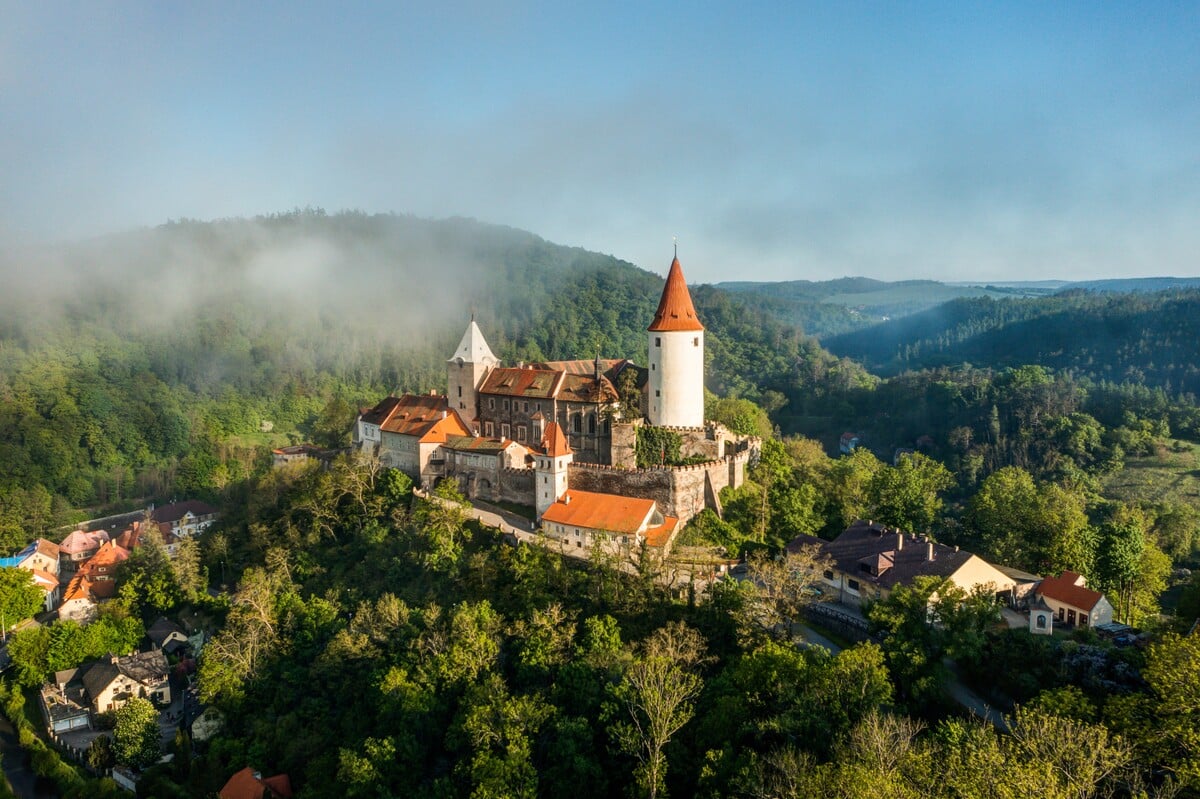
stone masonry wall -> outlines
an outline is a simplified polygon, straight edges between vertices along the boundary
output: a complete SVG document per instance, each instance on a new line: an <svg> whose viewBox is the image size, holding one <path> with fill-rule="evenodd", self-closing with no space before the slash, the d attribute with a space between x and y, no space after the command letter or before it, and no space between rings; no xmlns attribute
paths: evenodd
<svg viewBox="0 0 1200 799"><path fill-rule="evenodd" d="M632 469L636 467L636 429L642 425L642 420L636 420L632 422L614 422L612 426L611 435L610 463L615 467L625 469Z"/></svg>
<svg viewBox="0 0 1200 799"><path fill-rule="evenodd" d="M535 474L533 469L525 469L503 468L500 473L499 487L496 493L496 500L531 506L535 505Z"/></svg>

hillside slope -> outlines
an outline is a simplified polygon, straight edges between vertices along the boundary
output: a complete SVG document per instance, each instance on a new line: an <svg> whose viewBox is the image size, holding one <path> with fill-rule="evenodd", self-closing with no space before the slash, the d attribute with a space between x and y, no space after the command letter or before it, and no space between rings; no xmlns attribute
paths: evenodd
<svg viewBox="0 0 1200 799"><path fill-rule="evenodd" d="M1074 291L1045 298L998 301L985 298L954 301L926 312L827 340L823 343L834 353L859 360L884 374L968 363L978 367L1005 367L1034 363L1056 369L1069 369L1097 380L1138 382L1175 391L1200 392L1200 291L1192 289L1154 293L1102 294Z"/></svg>

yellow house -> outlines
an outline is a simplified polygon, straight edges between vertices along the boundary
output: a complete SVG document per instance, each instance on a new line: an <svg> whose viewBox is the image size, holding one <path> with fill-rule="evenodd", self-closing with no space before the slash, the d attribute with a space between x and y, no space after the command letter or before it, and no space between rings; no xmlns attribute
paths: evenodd
<svg viewBox="0 0 1200 799"><path fill-rule="evenodd" d="M853 523L832 542L810 536L800 536L788 544L788 550L793 552L815 545L826 562L823 568L823 582L837 601L853 605L886 598L896 586L909 584L918 576L940 577L968 593L987 585L1004 604L1011 604L1016 581L978 556L959 548L936 543L929 539L869 521L860 520Z"/></svg>

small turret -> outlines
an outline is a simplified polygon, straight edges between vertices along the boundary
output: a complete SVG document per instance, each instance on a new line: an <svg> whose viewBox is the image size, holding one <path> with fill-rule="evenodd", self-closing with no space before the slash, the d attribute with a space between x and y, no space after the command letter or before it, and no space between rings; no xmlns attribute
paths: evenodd
<svg viewBox="0 0 1200 799"><path fill-rule="evenodd" d="M569 445L566 434L556 422L548 422L545 427L545 432L541 442L541 451L534 454L535 482L535 510L538 518L566 492L568 487L568 468L573 459L573 452Z"/></svg>

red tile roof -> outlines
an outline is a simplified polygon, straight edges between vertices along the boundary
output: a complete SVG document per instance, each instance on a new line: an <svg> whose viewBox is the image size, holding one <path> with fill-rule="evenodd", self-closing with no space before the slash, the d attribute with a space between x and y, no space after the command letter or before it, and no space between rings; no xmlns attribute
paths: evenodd
<svg viewBox="0 0 1200 799"><path fill-rule="evenodd" d="M35 542L37 546L37 552L58 561L60 555L60 549L59 545L43 538L39 538Z"/></svg>
<svg viewBox="0 0 1200 799"><path fill-rule="evenodd" d="M648 331L701 331L705 328L699 321L678 260L676 256L671 265L659 305Z"/></svg>
<svg viewBox="0 0 1200 799"><path fill-rule="evenodd" d="M381 431L416 437L423 443L444 443L449 435L470 435L471 431L456 411L450 408L446 397L434 395L413 395L407 394L398 398L398 403L393 409L387 421L381 425Z"/></svg>
<svg viewBox="0 0 1200 799"><path fill-rule="evenodd" d="M59 580L57 576L51 573L41 569L32 569L31 571L34 582L45 590L52 590L59 586Z"/></svg>
<svg viewBox="0 0 1200 799"><path fill-rule="evenodd" d="M568 490L563 496L546 510L542 517L543 521L620 534L633 534L644 532L655 508L655 501L583 491Z"/></svg>
<svg viewBox="0 0 1200 799"><path fill-rule="evenodd" d="M678 520L676 517L664 516L664 524L651 528L645 531L645 541L647 546L654 548L660 548L666 545L675 531L678 525Z"/></svg>
<svg viewBox="0 0 1200 799"><path fill-rule="evenodd" d="M572 454L566 434L558 423L550 422L545 429L542 442L542 449L547 456L556 457Z"/></svg>
<svg viewBox="0 0 1200 799"><path fill-rule="evenodd" d="M60 543L60 551L74 554L94 549L98 549L101 545L109 540L109 535L106 531L100 530L87 532L80 530L74 530Z"/></svg>
<svg viewBox="0 0 1200 799"><path fill-rule="evenodd" d="M113 542L108 542L101 546L95 555L79 568L79 574L91 579L103 571L111 574L117 565L127 559L129 555L129 551Z"/></svg>
<svg viewBox="0 0 1200 799"><path fill-rule="evenodd" d="M92 599L92 585L90 580L83 574L77 573L70 581L63 592L62 601L64 604L72 600L79 599Z"/></svg>
<svg viewBox="0 0 1200 799"><path fill-rule="evenodd" d="M1086 611L1091 612L1103 597L1102 593L1086 588L1083 578L1075 572L1065 571L1058 577L1050 577L1043 580L1036 590L1037 595L1050 598L1075 608Z"/></svg>
<svg viewBox="0 0 1200 799"><path fill-rule="evenodd" d="M389 396L380 401L375 407L366 411L361 414L361 420L366 423L373 424L379 426L383 425L390 417L400 402L400 398L393 396Z"/></svg>
<svg viewBox="0 0 1200 799"><path fill-rule="evenodd" d="M507 367L500 367L491 370L478 391L482 394L496 394L500 395L548 399L556 396L565 376L565 372L542 369Z"/></svg>
<svg viewBox="0 0 1200 799"><path fill-rule="evenodd" d="M293 795L289 777L285 774L277 775L264 779L248 766L230 777L226 784L219 792L220 799L264 799L264 797L290 799Z"/></svg>

